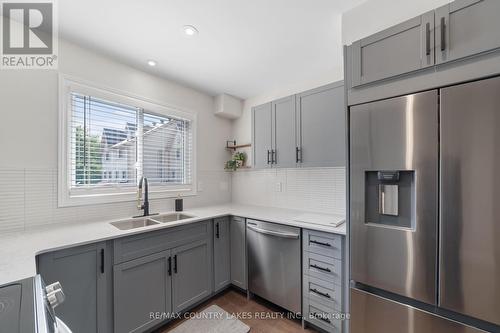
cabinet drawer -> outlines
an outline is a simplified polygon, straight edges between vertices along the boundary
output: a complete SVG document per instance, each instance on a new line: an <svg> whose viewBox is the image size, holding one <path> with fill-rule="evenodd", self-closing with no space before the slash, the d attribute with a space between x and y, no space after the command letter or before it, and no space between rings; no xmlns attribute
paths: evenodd
<svg viewBox="0 0 500 333"><path fill-rule="evenodd" d="M162 251L188 243L202 239L208 238L211 234L210 225L210 221L205 221L201 222L195 222L187 225L161 230L157 230L114 240L114 263L120 263Z"/></svg>
<svg viewBox="0 0 500 333"><path fill-rule="evenodd" d="M315 231L307 230L303 230L303 250L306 251L319 254L329 256L338 259L342 259L342 236L338 235Z"/></svg>
<svg viewBox="0 0 500 333"><path fill-rule="evenodd" d="M341 260L336 259L329 257L308 252L303 252L303 273L307 275L331 282L335 284L341 285L342 279L342 264Z"/></svg>
<svg viewBox="0 0 500 333"><path fill-rule="evenodd" d="M326 306L331 309L334 309L340 311L342 308L342 292L341 287L337 285L330 281L327 281L305 275L303 277L303 298L318 302Z"/></svg>
<svg viewBox="0 0 500 333"><path fill-rule="evenodd" d="M319 303L305 298L304 303L304 320L313 324L329 332L334 333L338 333L342 332L342 321L338 319L339 315L337 311Z"/></svg>

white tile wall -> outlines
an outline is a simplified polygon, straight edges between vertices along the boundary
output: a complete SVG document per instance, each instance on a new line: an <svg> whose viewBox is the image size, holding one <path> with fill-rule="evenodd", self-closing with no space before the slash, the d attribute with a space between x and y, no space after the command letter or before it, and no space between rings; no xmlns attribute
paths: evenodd
<svg viewBox="0 0 500 333"><path fill-rule="evenodd" d="M346 199L345 168L297 168L293 169L255 170L246 170L235 172L232 178L232 201L236 203L294 209L334 214L345 214ZM279 192L279 183L281 183L282 188Z"/></svg>
<svg viewBox="0 0 500 333"><path fill-rule="evenodd" d="M31 227L54 223L63 223L86 222L124 218L139 214L133 202L127 202L99 205L57 208L57 171L52 169L0 169L0 232L19 231ZM186 208L197 206L212 205L226 203L231 200L231 174L223 171L199 171L198 178L203 184L203 189L196 197L187 197L184 204ZM173 209L173 199L151 200L151 211L167 211Z"/></svg>
<svg viewBox="0 0 500 333"><path fill-rule="evenodd" d="M203 185L197 196L184 198L186 210L190 207L223 204L232 201L236 203L313 211L336 214L345 214L345 168L340 168L248 170L231 173L222 171L199 171L198 180ZM31 227L54 223L64 223L87 222L125 218L138 214L133 202L62 208L57 208L57 171L52 169L0 169L0 232L19 231ZM151 201L151 211L167 211L173 209L173 199ZM277 188L281 183L281 191Z"/></svg>

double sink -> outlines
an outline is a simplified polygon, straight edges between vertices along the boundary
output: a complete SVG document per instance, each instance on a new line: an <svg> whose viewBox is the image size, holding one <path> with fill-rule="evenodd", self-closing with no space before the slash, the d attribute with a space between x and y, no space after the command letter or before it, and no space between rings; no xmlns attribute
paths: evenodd
<svg viewBox="0 0 500 333"><path fill-rule="evenodd" d="M109 223L120 230L127 230L149 226L157 225L163 223L167 223L196 217L194 216L182 213L169 213L167 214L163 214L154 216L150 216L141 218L137 218L126 220L113 222Z"/></svg>

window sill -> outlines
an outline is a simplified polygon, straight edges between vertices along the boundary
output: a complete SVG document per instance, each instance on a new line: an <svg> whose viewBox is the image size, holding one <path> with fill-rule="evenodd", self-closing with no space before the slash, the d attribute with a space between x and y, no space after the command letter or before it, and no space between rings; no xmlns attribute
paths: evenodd
<svg viewBox="0 0 500 333"><path fill-rule="evenodd" d="M129 192L101 193L90 193L93 191L78 191L78 194L72 193L66 193L59 195L58 202L58 208L66 207L117 203L122 202L132 202L137 200L137 191ZM149 193L149 199L152 200L176 198L180 195L181 197L194 196L198 193L195 189L189 188L175 188L177 189L155 190L151 190Z"/></svg>

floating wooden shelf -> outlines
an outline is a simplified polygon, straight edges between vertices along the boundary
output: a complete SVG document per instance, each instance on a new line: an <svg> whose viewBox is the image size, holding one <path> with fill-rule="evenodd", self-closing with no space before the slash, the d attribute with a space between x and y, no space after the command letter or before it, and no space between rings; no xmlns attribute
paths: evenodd
<svg viewBox="0 0 500 333"><path fill-rule="evenodd" d="M226 149L230 149L234 150L242 148L251 147L251 143L238 145L237 146L236 141L227 141L226 144Z"/></svg>

